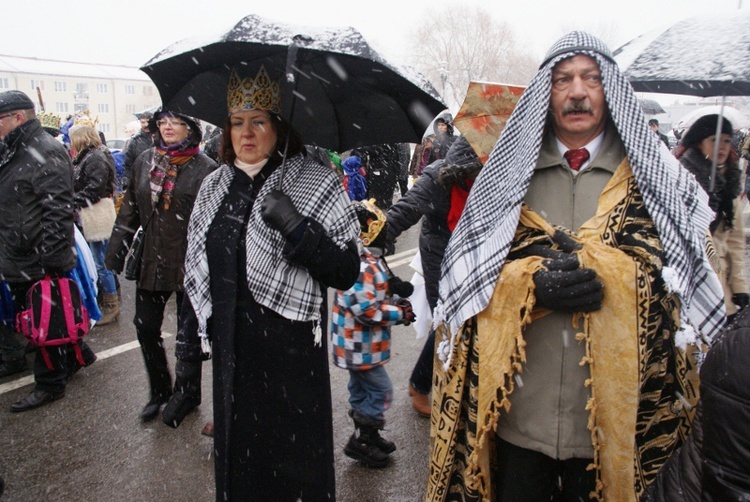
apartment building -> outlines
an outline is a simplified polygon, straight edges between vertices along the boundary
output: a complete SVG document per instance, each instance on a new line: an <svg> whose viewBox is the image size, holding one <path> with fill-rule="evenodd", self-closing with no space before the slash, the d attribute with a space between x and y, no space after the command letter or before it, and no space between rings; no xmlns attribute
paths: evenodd
<svg viewBox="0 0 750 502"><path fill-rule="evenodd" d="M161 104L158 91L146 74L134 67L61 61L24 57L0 55L0 92L14 89L23 91L36 103L38 112L43 110L59 115L63 120L68 116L88 110L92 118L98 120L97 127L109 138L124 138L129 136L125 130L127 124L135 120L134 113Z"/></svg>

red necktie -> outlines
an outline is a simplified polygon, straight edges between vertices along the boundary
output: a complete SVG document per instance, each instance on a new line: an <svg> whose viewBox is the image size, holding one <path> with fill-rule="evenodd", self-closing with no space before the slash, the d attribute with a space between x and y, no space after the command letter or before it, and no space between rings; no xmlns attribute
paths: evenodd
<svg viewBox="0 0 750 502"><path fill-rule="evenodd" d="M589 152L584 147L579 149L565 151L564 157L573 171L578 171L583 164L589 159Z"/></svg>

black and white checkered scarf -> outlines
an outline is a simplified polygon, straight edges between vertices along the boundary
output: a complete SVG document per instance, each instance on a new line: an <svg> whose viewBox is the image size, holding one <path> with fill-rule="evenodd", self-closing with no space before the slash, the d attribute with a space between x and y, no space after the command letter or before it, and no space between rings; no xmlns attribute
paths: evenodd
<svg viewBox="0 0 750 502"><path fill-rule="evenodd" d="M522 201L528 189L539 154L551 96L551 70L557 63L576 54L584 54L596 59L602 73L604 92L611 116L625 147L637 185L661 238L667 261L662 274L669 289L681 298L681 327L675 342L681 345L696 340L696 330L708 342L725 323L722 287L704 255L706 231L713 218L706 194L688 172L684 170L649 129L631 86L612 59L608 49L601 41L583 32L573 32L560 39L550 50L548 57L520 99L502 134L474 185L459 223L449 242L443 263L440 285L440 299L435 312L435 326L447 326L449 336L454 336L465 321L480 312L488 305L518 224ZM441 349L441 358L446 361L452 344L446 339Z"/></svg>
<svg viewBox="0 0 750 502"><path fill-rule="evenodd" d="M280 172L277 168L263 185L252 209L246 234L247 272L248 286L255 300L286 318L301 321L318 320L323 299L321 286L305 269L286 260L283 255L285 240L279 232L271 229L262 219L259 202L278 184ZM331 240L344 250L349 242L356 242L359 234L359 223L338 177L329 169L301 155L286 160L282 189L292 200L297 210L304 216L309 217L322 224ZM223 165L204 179L198 194L188 226L188 245L185 263L185 290L197 316L203 352L210 354L207 332L207 322L212 312L208 263L206 252L206 234L225 197L234 176L234 167Z"/></svg>

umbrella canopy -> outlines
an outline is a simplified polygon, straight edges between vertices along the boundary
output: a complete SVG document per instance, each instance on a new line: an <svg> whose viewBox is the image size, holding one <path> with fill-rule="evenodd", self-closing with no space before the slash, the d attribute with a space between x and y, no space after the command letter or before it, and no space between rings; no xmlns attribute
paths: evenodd
<svg viewBox="0 0 750 502"><path fill-rule="evenodd" d="M227 114L227 86L232 69L254 78L262 64L273 80L280 80L282 114L302 136L303 142L338 151L375 144L421 141L423 131L432 118L445 108L437 92L427 79L412 69L390 63L370 47L358 31L352 28L320 28L300 27L273 22L251 14L240 21L228 31L214 37L199 37L178 42L160 52L141 68L158 88L165 107L223 127Z"/></svg>
<svg viewBox="0 0 750 502"><path fill-rule="evenodd" d="M706 15L685 19L666 28L652 31L634 39L615 50L614 56L620 68L629 78L634 90L641 92L694 95L704 97L713 96L750 95L750 18L750 10L735 10L722 14Z"/></svg>
<svg viewBox="0 0 750 502"><path fill-rule="evenodd" d="M665 111L661 105L656 101L652 99L638 99L639 102L644 114L649 115L655 115L665 113Z"/></svg>
<svg viewBox="0 0 750 502"><path fill-rule="evenodd" d="M525 87L496 83L472 81L469 85L465 99L454 121L456 127L468 141L479 157L482 163L485 163L498 140Z"/></svg>
<svg viewBox="0 0 750 502"><path fill-rule="evenodd" d="M713 105L699 108L687 114L681 118L677 125L678 130L688 129L698 119L706 115L721 115L730 122L735 130L750 127L750 120L746 114L735 108L728 106Z"/></svg>
<svg viewBox="0 0 750 502"><path fill-rule="evenodd" d="M161 107L159 105L155 106L149 107L134 113L135 117L140 120L141 117L145 115L146 118L149 118L153 116Z"/></svg>

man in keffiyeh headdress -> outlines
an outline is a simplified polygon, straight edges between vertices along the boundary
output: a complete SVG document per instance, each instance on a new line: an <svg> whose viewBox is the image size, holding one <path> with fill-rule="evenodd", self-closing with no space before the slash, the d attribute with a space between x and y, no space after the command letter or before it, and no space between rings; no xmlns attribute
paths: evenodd
<svg viewBox="0 0 750 502"><path fill-rule="evenodd" d="M547 500L561 495L567 500L595 498L621 501L636 500L662 464L687 435L697 394L696 343L708 342L724 323L722 289L705 255L706 233L712 217L704 190L661 147L647 125L631 87L602 42L586 33L572 32L553 46L522 97L474 186L443 260L439 303L435 311L439 345L433 391L430 474L426 500Z"/></svg>

